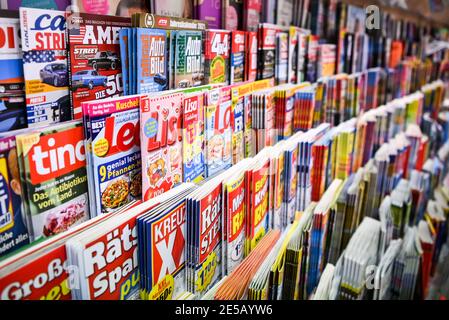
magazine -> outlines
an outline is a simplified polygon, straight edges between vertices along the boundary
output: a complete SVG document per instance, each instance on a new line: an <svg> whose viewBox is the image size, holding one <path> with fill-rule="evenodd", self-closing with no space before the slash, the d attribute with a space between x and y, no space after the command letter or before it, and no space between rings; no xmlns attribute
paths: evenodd
<svg viewBox="0 0 449 320"><path fill-rule="evenodd" d="M166 94L151 96L142 96L140 102L140 114L141 131L140 135L141 145L142 177L142 190L143 200L145 201L166 191L183 182L183 169L181 119L182 111L183 93L168 93Z"/></svg>
<svg viewBox="0 0 449 320"><path fill-rule="evenodd" d="M65 13L61 11L55 11L40 9L25 8L20 7L20 16L21 34L23 57L23 66L25 82L27 117L28 127L35 127L72 119L72 112L69 100L67 64L65 35L66 29ZM48 27L48 21L52 21L52 27Z"/></svg>
<svg viewBox="0 0 449 320"><path fill-rule="evenodd" d="M137 217L148 212L157 205L168 202L180 194L187 192L194 187L190 184L184 184L164 194L129 208L123 212L115 214L104 222L77 234L69 239L66 244L67 258L67 264L73 266L80 271L73 275L73 282L80 284L72 289L72 299L77 300L81 299L88 300L133 300L139 298L139 280L140 276L139 267L139 255L144 252L138 251L138 234Z"/></svg>
<svg viewBox="0 0 449 320"><path fill-rule="evenodd" d="M139 268L140 272L141 298L151 300L170 300L179 299L186 290L186 270L185 272L187 227L186 224L186 198L194 188L190 188L184 191L162 203L137 218L136 223L138 234Z"/></svg>
<svg viewBox="0 0 449 320"><path fill-rule="evenodd" d="M276 35L278 31L278 27L275 25L264 23L259 26L258 44L259 48L258 59L258 69L257 67L258 75L258 79L267 79L275 77L276 51Z"/></svg>
<svg viewBox="0 0 449 320"><path fill-rule="evenodd" d="M228 87L227 87L210 90L206 97L205 124L205 145L206 177L212 176L222 170L231 166L232 162L232 138L231 115L232 111L231 88Z"/></svg>
<svg viewBox="0 0 449 320"><path fill-rule="evenodd" d="M185 88L199 86L204 84L204 61L202 49L203 39L202 31L181 31L171 32L170 36L176 39L171 41L176 45L170 49L174 52L174 88Z"/></svg>
<svg viewBox="0 0 449 320"><path fill-rule="evenodd" d="M9 253L14 251L30 242L30 238L28 234L27 219L22 200L21 180L17 155L15 134L13 132L11 135L0 139L0 197L1 201L0 220L0 258Z"/></svg>
<svg viewBox="0 0 449 320"><path fill-rule="evenodd" d="M222 7L220 1L212 0L203 0L201 1L194 1L195 8L194 9L195 15L194 13L195 18L199 20L206 21L210 29L218 29L222 28Z"/></svg>
<svg viewBox="0 0 449 320"><path fill-rule="evenodd" d="M149 93L168 89L168 79L169 75L167 71L167 32L164 30L140 28L136 28L136 34L135 38L137 54L136 55L136 64L134 70L137 72L136 81L137 94Z"/></svg>
<svg viewBox="0 0 449 320"><path fill-rule="evenodd" d="M86 154L84 144L84 130L81 122L75 121L39 130L21 134L16 137L17 151L22 179L22 188L26 196L24 200L27 204L27 215L30 222L30 233L33 240L58 234L80 223L89 219L86 165Z"/></svg>
<svg viewBox="0 0 449 320"><path fill-rule="evenodd" d="M0 88L2 89L0 95L0 119L2 120L0 126L0 132L4 132L17 129L23 128L27 126L27 116L25 100L23 66L21 45L20 36L20 24L18 11L6 11L0 10L0 32L3 36L3 40L0 47Z"/></svg>
<svg viewBox="0 0 449 320"><path fill-rule="evenodd" d="M229 66L230 46L230 32L223 30L214 30L210 29L206 31L204 48L205 60L205 79L206 83L227 83L229 78L228 70Z"/></svg>
<svg viewBox="0 0 449 320"><path fill-rule="evenodd" d="M151 5L150 8L151 8L150 12L154 13L154 14L166 16L188 18L192 18L193 11L192 1L186 0L168 0L170 1L164 0L153 0L149 1Z"/></svg>
<svg viewBox="0 0 449 320"><path fill-rule="evenodd" d="M243 1L243 30L254 32L256 32L259 24L261 20L262 9L264 0L249 0L247 1Z"/></svg>
<svg viewBox="0 0 449 320"><path fill-rule="evenodd" d="M67 34L69 46L69 55L70 95L74 119L78 119L82 118L81 102L102 99L123 94L122 67L120 56L120 52L119 33L121 28L132 26L129 18L97 15L82 13L73 13L67 17Z"/></svg>
<svg viewBox="0 0 449 320"><path fill-rule="evenodd" d="M236 83L243 82L245 77L244 71L245 61L245 48L246 44L245 39L245 31L240 31L235 30L231 32L231 43L230 66L230 73L229 80L231 85Z"/></svg>
<svg viewBox="0 0 449 320"><path fill-rule="evenodd" d="M72 0L72 6L78 9L78 12L91 14L106 15L122 17L131 17L132 14L138 12L148 12L146 1L126 0L106 0L102 1L92 0Z"/></svg>
<svg viewBox="0 0 449 320"><path fill-rule="evenodd" d="M223 7L222 12L223 19L222 20L222 28L228 30L232 31L237 30L242 30L243 14L243 6L245 1L239 0L225 0L221 2Z"/></svg>
<svg viewBox="0 0 449 320"><path fill-rule="evenodd" d="M185 182L193 182L197 183L203 180L205 175L204 168L205 161L204 150L205 141L204 138L204 128L205 124L204 115L204 93L202 92L185 95L183 102L183 125L182 129L183 153L183 174Z"/></svg>
<svg viewBox="0 0 449 320"><path fill-rule="evenodd" d="M244 63L245 69L245 80L250 82L256 80L257 76L257 68L258 64L257 60L258 56L258 52L257 33L255 32L246 32L246 42L245 65Z"/></svg>
<svg viewBox="0 0 449 320"><path fill-rule="evenodd" d="M36 8L43 9L47 9L64 11L71 4L71 0L36 0L31 2L22 0L2 0L0 4L1 9L14 10L19 10L20 7Z"/></svg>
<svg viewBox="0 0 449 320"><path fill-rule="evenodd" d="M88 149L92 160L90 164L92 171L88 178L94 182L90 187L95 189L92 195L95 200L95 206L91 206L91 216L94 216L115 211L124 205L134 200L140 200L142 192L140 150L140 134L139 97L112 98L88 103L87 109L90 132L89 136Z"/></svg>

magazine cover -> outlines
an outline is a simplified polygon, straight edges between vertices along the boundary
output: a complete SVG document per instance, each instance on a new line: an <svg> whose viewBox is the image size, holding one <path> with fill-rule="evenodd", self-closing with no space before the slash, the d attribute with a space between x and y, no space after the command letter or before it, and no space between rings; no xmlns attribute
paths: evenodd
<svg viewBox="0 0 449 320"><path fill-rule="evenodd" d="M152 210L156 206L170 201L175 197L194 186L184 184L178 188L140 204L128 207L124 211L117 214L100 216L111 217L104 223L99 223L95 227L80 233L71 238L66 243L68 258L68 264L81 271L73 275L73 280L78 280L81 285L72 289L72 299L77 300L134 300L139 298L139 282L140 276L139 267L138 232L137 217Z"/></svg>
<svg viewBox="0 0 449 320"><path fill-rule="evenodd" d="M137 83L137 94L160 91L168 89L167 55L167 31L163 30L140 28L136 28L136 47L137 51L136 60L136 69L137 75L136 79Z"/></svg>
<svg viewBox="0 0 449 320"><path fill-rule="evenodd" d="M289 51L289 32L278 32L276 36L276 57L275 74L275 78L276 84L283 84L288 82L288 73Z"/></svg>
<svg viewBox="0 0 449 320"><path fill-rule="evenodd" d="M276 23L277 25L289 27L292 23L293 19L293 11L294 13L293 6L293 0L277 0L276 19Z"/></svg>
<svg viewBox="0 0 449 320"><path fill-rule="evenodd" d="M194 1L195 8L194 9L194 15L196 19L206 21L210 29L222 29L222 10L221 1L213 0L203 0L201 1Z"/></svg>
<svg viewBox="0 0 449 320"><path fill-rule="evenodd" d="M243 16L243 0L222 0L223 9L222 13L223 17L222 23L223 29L230 30L230 31L237 30L242 30Z"/></svg>
<svg viewBox="0 0 449 320"><path fill-rule="evenodd" d="M145 285L144 292L145 299L152 300L175 300L186 291L185 255L186 219L186 205L185 196L180 199L176 199L168 205L163 204L158 208L146 215L139 217L137 223L142 225L141 229L144 233L147 242L143 244L139 240L139 250L144 250L145 262L144 269L141 276L146 278L142 281Z"/></svg>
<svg viewBox="0 0 449 320"><path fill-rule="evenodd" d="M251 82L257 80L257 69L258 47L258 41L256 32L246 32L246 51L245 62L244 67L245 65L245 81Z"/></svg>
<svg viewBox="0 0 449 320"><path fill-rule="evenodd" d="M36 8L43 9L47 9L65 11L70 4L71 4L71 0L32 0L34 1L26 0L1 0L0 5L1 9L14 10L19 10L20 7Z"/></svg>
<svg viewBox="0 0 449 320"><path fill-rule="evenodd" d="M144 201L150 199L166 191L183 182L182 168L183 164L182 159L182 145L181 120L183 93L172 93L164 95L149 97L151 96L143 96L140 101L141 115L141 134L142 186L142 193Z"/></svg>
<svg viewBox="0 0 449 320"><path fill-rule="evenodd" d="M200 92L201 93L195 93L185 96L183 103L183 132L182 136L183 146L183 170L184 182L201 182L204 178L204 160L205 162L204 151L204 93Z"/></svg>
<svg viewBox="0 0 449 320"><path fill-rule="evenodd" d="M299 59L298 59L300 47L300 32L299 28L293 26L289 28L288 59L288 82L294 84L299 82L298 75L298 71L299 67L298 65Z"/></svg>
<svg viewBox="0 0 449 320"><path fill-rule="evenodd" d="M335 74L336 62L336 46L332 44L322 44L318 46L318 65L317 69L318 73L318 78L324 77L331 76Z"/></svg>
<svg viewBox="0 0 449 320"><path fill-rule="evenodd" d="M129 47L131 44L131 39L132 31L128 28L124 28L120 30L119 34L121 62L122 71L123 89L124 95L128 95L132 94L130 88L130 72L131 68L129 56Z"/></svg>
<svg viewBox="0 0 449 320"><path fill-rule="evenodd" d="M206 152L206 177L210 177L218 172L231 166L232 162L232 135L231 118L232 108L231 91L229 87L223 87L225 88L215 89L208 92L205 113L205 130Z"/></svg>
<svg viewBox="0 0 449 320"><path fill-rule="evenodd" d="M66 29L65 13L61 11L53 11L41 9L33 9L20 7L20 19L25 85L27 117L28 127L35 127L71 119L71 108L68 96L68 77L65 35Z"/></svg>
<svg viewBox="0 0 449 320"><path fill-rule="evenodd" d="M0 258L5 255L16 250L24 245L28 244L30 241L27 229L26 215L22 203L21 177L20 177L15 135L0 139L0 220Z"/></svg>
<svg viewBox="0 0 449 320"><path fill-rule="evenodd" d="M185 88L199 86L204 84L204 65L202 48L203 40L202 31L177 31L176 34L175 47L171 50L175 50L174 65L174 88Z"/></svg>
<svg viewBox="0 0 449 320"><path fill-rule="evenodd" d="M158 15L186 18L192 18L193 10L193 4L191 0L151 0L151 12ZM140 1L143 2L145 1Z"/></svg>
<svg viewBox="0 0 449 320"><path fill-rule="evenodd" d="M248 1L243 1L244 10L243 11L243 30L254 32L256 32L258 28L258 26L261 20L262 8L264 0L246 0Z"/></svg>
<svg viewBox="0 0 449 320"><path fill-rule="evenodd" d="M26 127L27 123L24 85L23 68L22 53L20 39L20 24L18 11L6 11L0 10L0 32L2 41L0 41L0 132L5 132Z"/></svg>
<svg viewBox="0 0 449 320"><path fill-rule="evenodd" d="M141 169L140 152L139 97L135 96L95 102L89 104L89 119L91 131L91 146L93 174L92 178L95 184L94 198L96 203L96 212L90 212L92 216L113 212L124 205L132 201L141 199Z"/></svg>
<svg viewBox="0 0 449 320"><path fill-rule="evenodd" d="M132 24L129 18L95 15L82 13L78 14L75 13L68 16L68 32L70 75L70 94L74 119L78 119L82 117L81 106L81 102L101 99L113 96L121 95L123 92L122 69L120 55L119 33L121 28L128 27Z"/></svg>
<svg viewBox="0 0 449 320"><path fill-rule="evenodd" d="M231 45L230 68L230 84L234 84L236 83L243 82L245 77L244 73L245 59L245 50L246 52L245 43L245 31L239 31L235 30L231 32Z"/></svg>
<svg viewBox="0 0 449 320"><path fill-rule="evenodd" d="M198 209L196 212L196 220L198 225L195 236L197 240L197 245L195 257L194 272L194 293L200 297L216 284L221 278L222 267L221 269L222 258L221 254L222 250L222 228L221 224L222 214L222 185L220 182L217 186L198 199Z"/></svg>
<svg viewBox="0 0 449 320"><path fill-rule="evenodd" d="M17 136L17 151L20 161L23 165L23 173L26 179L22 181L22 187L26 192L28 198L23 199L28 203L28 213L32 228L32 236L34 240L44 237L48 237L64 231L84 221L89 218L87 189L86 156L84 144L84 130L81 122L70 122L63 125Z"/></svg>
<svg viewBox="0 0 449 320"><path fill-rule="evenodd" d="M229 178L226 182L223 183L223 190L224 194L223 198L224 204L223 220L224 220L223 226L226 230L222 229L225 236L223 246L226 246L226 254L224 258L226 261L223 262L225 274L230 274L240 263L244 257L245 229L246 210L245 193L245 172L242 172L237 175Z"/></svg>
<svg viewBox="0 0 449 320"><path fill-rule="evenodd" d="M245 127L244 122L244 106L245 100L244 96L240 96L235 100L233 101L231 111L231 116L232 138L232 163L236 164L245 158L245 150L244 131Z"/></svg>
<svg viewBox="0 0 449 320"><path fill-rule="evenodd" d="M206 30L205 47L204 46L205 53L205 73L206 83L224 83L228 82L228 70L230 50L230 32L223 30Z"/></svg>
<svg viewBox="0 0 449 320"><path fill-rule="evenodd" d="M146 1L138 0L71 0L73 6L80 10L77 12L92 14L104 15L108 15L122 17L131 17L131 15L137 12L141 12L143 13L148 12Z"/></svg>
<svg viewBox="0 0 449 320"><path fill-rule="evenodd" d="M259 47L258 60L258 79L267 79L275 77L276 45L276 34L278 30L276 26L271 24L264 23L260 25L259 30L259 38L258 43Z"/></svg>
<svg viewBox="0 0 449 320"><path fill-rule="evenodd" d="M250 170L246 172L248 189L250 196L247 201L248 201L247 206L249 211L247 216L249 217L247 234L246 253L247 254L253 249L266 233L268 230L269 194L268 195L269 184L269 171L270 165L269 158L259 153L261 156L254 158L260 160L257 161L258 167Z"/></svg>

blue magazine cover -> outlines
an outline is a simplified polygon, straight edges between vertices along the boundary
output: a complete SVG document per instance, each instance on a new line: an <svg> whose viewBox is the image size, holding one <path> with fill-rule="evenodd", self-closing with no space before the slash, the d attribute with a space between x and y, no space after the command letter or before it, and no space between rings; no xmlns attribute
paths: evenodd
<svg viewBox="0 0 449 320"><path fill-rule="evenodd" d="M123 83L124 95L130 95L129 88L129 62L128 49L129 37L130 29L126 28L122 28L119 33L120 49L121 60L122 70L122 77Z"/></svg>
<svg viewBox="0 0 449 320"><path fill-rule="evenodd" d="M166 30L137 28L136 31L137 52L136 56L137 68L137 94L155 92L164 90L168 88L167 56L167 52L166 48L167 44L167 33Z"/></svg>

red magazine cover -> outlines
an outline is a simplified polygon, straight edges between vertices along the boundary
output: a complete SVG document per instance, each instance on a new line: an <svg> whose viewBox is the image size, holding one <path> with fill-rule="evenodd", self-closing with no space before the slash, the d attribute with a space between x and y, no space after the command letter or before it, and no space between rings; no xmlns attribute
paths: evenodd
<svg viewBox="0 0 449 320"><path fill-rule="evenodd" d="M70 84L70 94L74 115L74 119L78 119L82 117L81 103L85 101L96 100L123 94L123 85L120 55L119 32L122 28L131 26L131 19L129 18L78 13L74 14L68 16L67 21L68 45Z"/></svg>
<svg viewBox="0 0 449 320"><path fill-rule="evenodd" d="M181 128L182 102L184 97L184 93L173 93L154 97L146 96L142 97L140 102L141 110L141 150L142 172L142 191L143 199L147 200L166 191L179 184L183 181L182 169L183 165L182 156L182 132Z"/></svg>
<svg viewBox="0 0 449 320"><path fill-rule="evenodd" d="M206 83L221 83L228 82L229 56L230 58L230 32L225 30L207 30L206 33L204 48L205 64L205 71Z"/></svg>
<svg viewBox="0 0 449 320"><path fill-rule="evenodd" d="M245 2L244 0L243 21L243 29L247 31L257 31L258 27L261 17L263 1L261 0L246 0Z"/></svg>
<svg viewBox="0 0 449 320"><path fill-rule="evenodd" d="M259 160L256 156L253 161L258 164L258 166L247 171L247 189L250 195L247 200L248 213L247 226L247 241L245 250L247 254L253 249L268 230L269 193L268 191L269 185L269 176L270 162L267 153L263 151L259 153Z"/></svg>
<svg viewBox="0 0 449 320"><path fill-rule="evenodd" d="M246 52L245 75L245 81L255 81L257 77L257 65L258 45L257 32L247 32L246 37Z"/></svg>

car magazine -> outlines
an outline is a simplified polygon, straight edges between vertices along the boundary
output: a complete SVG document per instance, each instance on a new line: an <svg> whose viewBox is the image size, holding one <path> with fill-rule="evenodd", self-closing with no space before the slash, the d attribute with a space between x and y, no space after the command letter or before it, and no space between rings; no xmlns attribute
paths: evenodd
<svg viewBox="0 0 449 320"><path fill-rule="evenodd" d="M23 128L27 126L23 70L22 51L21 49L19 11L8 11L0 10L0 32L3 40L0 44L0 132L4 132L17 129Z"/></svg>
<svg viewBox="0 0 449 320"><path fill-rule="evenodd" d="M28 127L34 127L70 120L72 111L68 97L68 86L69 82L67 68L66 44L65 39L66 26L65 13L60 11L26 8L20 7L20 16L21 34L23 57L23 66L25 82L27 117Z"/></svg>
<svg viewBox="0 0 449 320"><path fill-rule="evenodd" d="M136 79L137 83L137 94L160 91L168 89L167 54L167 31L155 29L137 28L136 31L136 39L135 37L137 53L136 58L139 63L136 63L136 69L137 75Z"/></svg>
<svg viewBox="0 0 449 320"><path fill-rule="evenodd" d="M171 50L175 50L174 55L174 88L185 88L203 85L204 83L204 61L202 49L203 40L202 31L181 31L171 32L171 34L175 36L174 44L176 45Z"/></svg>
<svg viewBox="0 0 449 320"><path fill-rule="evenodd" d="M102 99L113 96L122 95L123 91L122 70L120 55L119 33L122 28L131 26L130 18L95 15L82 13L74 13L68 16L68 40L69 46L68 51L69 55L70 95L73 108L73 115L74 119L80 119L82 115L81 102Z"/></svg>
<svg viewBox="0 0 449 320"><path fill-rule="evenodd" d="M205 73L206 83L227 83L229 76L227 70L228 70L230 51L230 32L225 30L214 30L208 29L206 33L204 52L205 54Z"/></svg>

